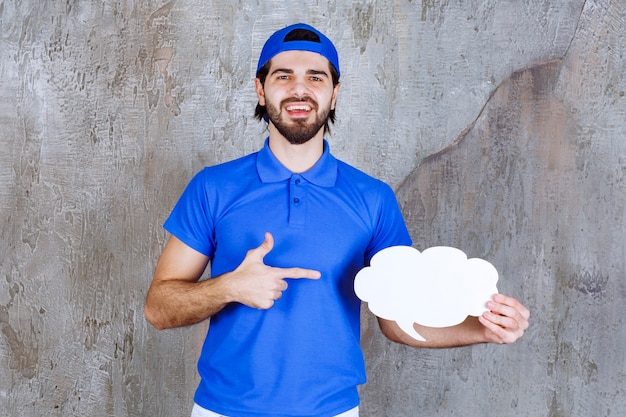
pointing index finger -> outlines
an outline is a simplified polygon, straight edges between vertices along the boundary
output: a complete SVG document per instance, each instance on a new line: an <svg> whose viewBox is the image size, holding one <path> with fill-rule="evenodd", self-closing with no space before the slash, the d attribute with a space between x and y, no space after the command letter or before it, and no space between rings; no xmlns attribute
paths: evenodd
<svg viewBox="0 0 626 417"><path fill-rule="evenodd" d="M284 268L283 270L284 274L284 278L295 279L317 279L321 278L321 273L316 270L295 267L293 268Z"/></svg>

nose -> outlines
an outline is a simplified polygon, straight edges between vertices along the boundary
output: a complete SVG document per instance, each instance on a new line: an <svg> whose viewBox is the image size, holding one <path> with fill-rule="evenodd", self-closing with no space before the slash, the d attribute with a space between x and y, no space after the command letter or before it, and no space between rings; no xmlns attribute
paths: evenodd
<svg viewBox="0 0 626 417"><path fill-rule="evenodd" d="M306 84L305 79L298 77L294 78L290 91L294 96L299 97L303 97L308 95L308 88Z"/></svg>

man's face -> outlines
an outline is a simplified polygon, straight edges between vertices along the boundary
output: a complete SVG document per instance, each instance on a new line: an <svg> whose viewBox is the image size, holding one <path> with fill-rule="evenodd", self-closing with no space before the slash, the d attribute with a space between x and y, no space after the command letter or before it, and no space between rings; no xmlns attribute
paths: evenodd
<svg viewBox="0 0 626 417"><path fill-rule="evenodd" d="M266 107L268 118L281 135L292 144L303 144L319 133L326 123L330 110L334 109L339 85L333 87L330 71L330 63L326 58L317 53L305 51L285 51L272 58L269 71L263 87L256 79L256 87L259 98L259 104Z"/></svg>

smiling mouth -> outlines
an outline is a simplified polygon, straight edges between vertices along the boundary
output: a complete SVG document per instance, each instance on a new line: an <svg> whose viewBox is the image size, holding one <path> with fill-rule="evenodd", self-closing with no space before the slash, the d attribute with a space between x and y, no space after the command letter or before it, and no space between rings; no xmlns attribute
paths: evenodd
<svg viewBox="0 0 626 417"><path fill-rule="evenodd" d="M286 113L291 119L296 120L303 120L308 119L311 113L314 108L311 104L300 102L296 103L288 104L284 107Z"/></svg>
<svg viewBox="0 0 626 417"><path fill-rule="evenodd" d="M289 116L293 118L307 118L312 111L317 110L317 106L315 102L311 99L307 97L292 97L285 100L282 104L284 109Z"/></svg>
<svg viewBox="0 0 626 417"><path fill-rule="evenodd" d="M309 105L289 105L285 107L288 112L310 112L311 110L311 106Z"/></svg>

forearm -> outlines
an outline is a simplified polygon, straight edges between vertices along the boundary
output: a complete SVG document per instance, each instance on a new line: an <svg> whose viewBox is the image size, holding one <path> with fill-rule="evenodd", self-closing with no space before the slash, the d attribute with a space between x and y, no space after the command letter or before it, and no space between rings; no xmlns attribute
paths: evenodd
<svg viewBox="0 0 626 417"><path fill-rule="evenodd" d="M415 324L414 326L416 330L426 341L419 341L413 338L400 329L396 322L378 318L380 327L385 336L392 341L410 346L424 348L446 348L457 347L488 342L486 338L484 326L479 322L477 318L469 316L463 323L455 326L443 328L436 328L426 327Z"/></svg>
<svg viewBox="0 0 626 417"><path fill-rule="evenodd" d="M387 338L396 342L417 347L443 348L463 346L480 343L489 343L506 344L513 343L522 337L529 324L528 320L530 316L529 310L517 300L502 294L496 294L486 304L487 311L478 317L469 316L463 323L455 326L443 328L432 328L414 325L416 330L427 341L423 342L415 340L400 329L396 322L378 318L381 329Z"/></svg>
<svg viewBox="0 0 626 417"><path fill-rule="evenodd" d="M147 295L144 313L146 318L153 326L159 330L190 325L200 322L214 315L232 301L223 276L198 282L191 282L184 280L169 279L157 282L152 285Z"/></svg>
<svg viewBox="0 0 626 417"><path fill-rule="evenodd" d="M177 327L193 324L209 318L224 308L227 304L237 302L254 309L270 309L288 287L286 279L319 279L321 275L319 271L296 267L286 268L269 267L263 263L264 256L273 249L274 242L271 233L266 233L264 242L258 247L248 251L243 261L235 270L205 281L198 281L209 261L208 257L190 248L174 237L170 238L158 262L152 284L148 292L144 313L147 320L158 329Z"/></svg>

